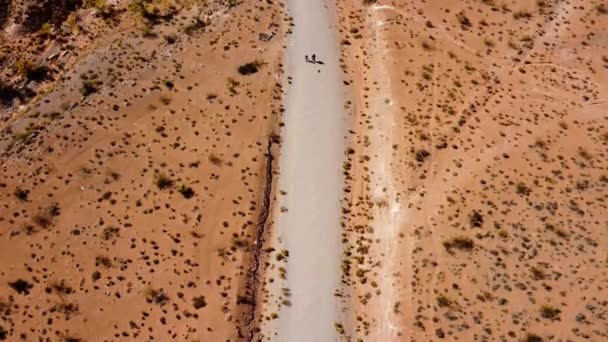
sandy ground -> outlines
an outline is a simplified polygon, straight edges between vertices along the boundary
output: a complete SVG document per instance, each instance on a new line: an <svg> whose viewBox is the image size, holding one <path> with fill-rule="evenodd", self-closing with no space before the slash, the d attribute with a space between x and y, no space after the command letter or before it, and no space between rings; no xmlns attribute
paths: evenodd
<svg viewBox="0 0 608 342"><path fill-rule="evenodd" d="M281 247L288 251L289 255L280 286L288 291L290 305L282 305L279 301L278 322L266 326L264 335L278 341L330 341L336 338L334 323L337 317L337 301L334 294L338 286L339 276L339 217L342 182L341 170L344 138L343 89L338 61L338 48L335 28L331 26L332 17L323 0L308 1L288 1L288 10L295 24L287 46L287 70L288 82L284 116L283 141L281 150L279 186L281 193L277 205L274 231ZM305 63L305 55L313 55L325 64ZM284 293L275 289L275 298ZM268 277L277 276L270 271ZM268 302L275 306L273 299Z"/></svg>
<svg viewBox="0 0 608 342"><path fill-rule="evenodd" d="M351 87L350 113L354 120L346 165L345 251L343 259L343 337L348 340L510 340L606 340L607 287L606 219L607 171L606 99L608 94L607 23L606 8L598 1L378 1L365 5L358 1L339 1L344 76Z"/></svg>
<svg viewBox="0 0 608 342"><path fill-rule="evenodd" d="M127 1L115 1L117 13L100 6L48 16L52 30L42 33L42 23L0 8L0 80L0 303L0 340L97 341L140 340L214 341L261 340L288 341L602 341L608 339L608 223L606 219L608 188L608 5L599 0L337 0L337 29L324 1L257 2L153 0L144 8L127 9ZM303 57L314 53L323 65L306 64ZM38 31L23 34L18 28L26 22Z"/></svg>
<svg viewBox="0 0 608 342"><path fill-rule="evenodd" d="M281 4L242 4L230 7L219 1L207 6L182 7L178 15L150 25L131 12L121 12L118 25L84 48L48 88L21 108L3 107L10 119L3 125L0 146L0 340L97 341L234 341L243 339L252 300L247 284L265 184L268 139L279 130L281 97L281 63L285 32L285 17ZM257 65L243 74L238 68L249 63Z"/></svg>

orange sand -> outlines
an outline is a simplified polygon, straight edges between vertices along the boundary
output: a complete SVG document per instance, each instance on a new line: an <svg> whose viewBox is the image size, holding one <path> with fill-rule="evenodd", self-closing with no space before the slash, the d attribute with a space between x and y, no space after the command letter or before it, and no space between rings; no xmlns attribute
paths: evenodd
<svg viewBox="0 0 608 342"><path fill-rule="evenodd" d="M353 122L345 173L347 177L344 205L343 316L337 327L344 339L372 341L403 340L602 340L607 339L608 254L605 214L608 179L606 118L608 82L607 38L608 18L598 1L384 1L362 6L361 1L349 0L339 2L345 78L353 93L349 106Z"/></svg>
<svg viewBox="0 0 608 342"><path fill-rule="evenodd" d="M211 5L182 6L177 15L142 31L144 20L127 11L118 15L119 23L87 45L65 72L57 72L56 81L18 111L15 106L3 109L9 119L3 128L0 163L0 258L3 262L0 274L1 331L8 340L47 338L51 340L143 340L215 341L236 340L245 335L245 320L251 308L245 286L261 212L268 140L278 129L281 90L279 84L284 33L284 11L278 3L245 3L232 7L217 2ZM256 74L240 75L239 66L256 60L262 62ZM97 89L86 97L82 96L85 79ZM259 35L272 32L276 34L268 41ZM193 26L195 16L205 24Z"/></svg>

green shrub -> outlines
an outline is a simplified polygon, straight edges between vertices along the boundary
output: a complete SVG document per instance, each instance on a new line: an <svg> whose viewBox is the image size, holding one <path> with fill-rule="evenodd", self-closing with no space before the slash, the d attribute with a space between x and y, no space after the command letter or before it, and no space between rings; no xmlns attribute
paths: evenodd
<svg viewBox="0 0 608 342"><path fill-rule="evenodd" d="M17 73L22 77L28 80L37 81L42 81L48 78L50 71L48 67L41 65L37 65L24 59L19 59L16 64Z"/></svg>

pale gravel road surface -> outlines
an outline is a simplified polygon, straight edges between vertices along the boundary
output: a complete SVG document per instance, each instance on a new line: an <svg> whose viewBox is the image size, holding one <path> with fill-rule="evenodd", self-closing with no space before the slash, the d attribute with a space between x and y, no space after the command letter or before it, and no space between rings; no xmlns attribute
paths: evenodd
<svg viewBox="0 0 608 342"><path fill-rule="evenodd" d="M290 253L287 269L287 285L292 293L292 307L285 307L281 310L274 340L294 342L302 341L315 342L336 341L337 337L334 324L337 320L338 302L334 294L339 284L341 246L339 240L340 197L342 193L342 179L341 170L343 162L345 118L343 109L344 91L338 60L339 49L331 10L325 8L325 0L288 0L288 9L294 20L295 26L288 42L286 61L288 73L293 79L288 88L285 105L283 140L280 161L279 189L286 191L287 195L282 197L280 205L286 207L289 211L278 214L277 229L283 245ZM326 64L316 65L305 63L305 55L314 54Z"/></svg>

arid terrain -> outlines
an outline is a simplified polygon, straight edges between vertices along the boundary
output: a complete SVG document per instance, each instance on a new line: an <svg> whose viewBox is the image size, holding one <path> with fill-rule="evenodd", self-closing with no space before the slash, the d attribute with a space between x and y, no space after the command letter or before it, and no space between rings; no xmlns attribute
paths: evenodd
<svg viewBox="0 0 608 342"><path fill-rule="evenodd" d="M64 1L7 1L2 1L2 101L0 155L0 283L0 341L115 341L119 340L162 341L236 341L246 336L254 301L249 281L264 199L264 190L273 171L266 168L279 128L281 89L279 82L287 16L280 2L192 1Z"/></svg>
<svg viewBox="0 0 608 342"><path fill-rule="evenodd" d="M352 121L344 168L346 193L343 202L343 313L336 329L346 340L381 341L395 340L416 341L443 340L480 341L600 341L608 339L608 223L606 219L608 187L608 8L604 1L550 0L454 0L438 1L338 0L343 67L352 96L348 111Z"/></svg>
<svg viewBox="0 0 608 342"><path fill-rule="evenodd" d="M603 0L273 0L0 0L0 341L527 341L608 341L608 4Z"/></svg>

